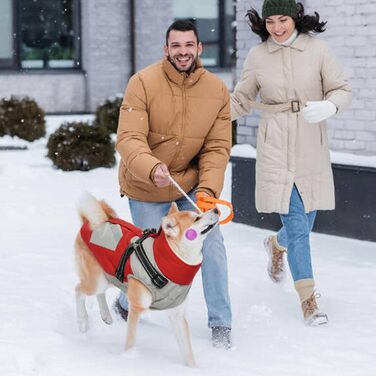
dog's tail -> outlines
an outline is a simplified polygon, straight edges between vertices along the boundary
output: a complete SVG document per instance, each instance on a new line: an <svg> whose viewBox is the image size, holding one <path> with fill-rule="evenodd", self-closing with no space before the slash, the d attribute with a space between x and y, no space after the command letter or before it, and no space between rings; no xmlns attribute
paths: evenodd
<svg viewBox="0 0 376 376"><path fill-rule="evenodd" d="M87 192L83 192L80 196L77 202L77 208L81 218L82 222L88 221L92 230L99 226L110 218L116 217L115 211L104 201L99 201L93 196Z"/></svg>

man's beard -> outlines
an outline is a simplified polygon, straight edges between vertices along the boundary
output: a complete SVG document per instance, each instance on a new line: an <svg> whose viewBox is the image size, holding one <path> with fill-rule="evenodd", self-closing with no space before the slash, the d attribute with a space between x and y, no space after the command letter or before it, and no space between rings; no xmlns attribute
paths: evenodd
<svg viewBox="0 0 376 376"><path fill-rule="evenodd" d="M193 60L191 65L188 69L182 70L177 66L174 60L169 53L168 58L168 59L173 66L174 66L177 71L181 72L185 72L189 74L193 72L195 69L197 64L198 58L198 54L196 54L196 56Z"/></svg>

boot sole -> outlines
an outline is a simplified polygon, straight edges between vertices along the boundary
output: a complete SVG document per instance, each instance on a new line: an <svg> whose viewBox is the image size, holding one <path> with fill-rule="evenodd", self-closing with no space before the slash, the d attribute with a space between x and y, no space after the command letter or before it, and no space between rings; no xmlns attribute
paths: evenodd
<svg viewBox="0 0 376 376"><path fill-rule="evenodd" d="M312 327L324 325L328 324L328 318L325 314L325 316L313 318L308 319L307 324L307 325Z"/></svg>

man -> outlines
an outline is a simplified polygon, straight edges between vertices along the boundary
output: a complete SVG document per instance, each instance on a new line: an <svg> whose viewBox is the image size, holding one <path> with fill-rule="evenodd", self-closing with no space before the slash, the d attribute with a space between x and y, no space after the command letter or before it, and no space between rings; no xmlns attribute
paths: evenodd
<svg viewBox="0 0 376 376"><path fill-rule="evenodd" d="M172 201L176 202L180 210L194 210L192 206L171 183L169 175L194 199L198 196L208 196L219 197L223 186L225 168L228 162L231 143L231 129L229 99L228 92L223 82L202 67L199 57L203 51L195 25L186 19L174 22L167 30L164 51L165 58L135 74L128 82L120 112L116 146L121 158L119 173L120 192L129 198L129 205L134 224L142 228L158 228L162 217L166 215ZM202 277L205 297L208 310L208 324L212 331L212 343L217 347L231 348L231 310L228 289L226 252L220 231L218 226L206 239L203 250ZM115 305L122 317L127 318L128 303L125 296L121 295Z"/></svg>

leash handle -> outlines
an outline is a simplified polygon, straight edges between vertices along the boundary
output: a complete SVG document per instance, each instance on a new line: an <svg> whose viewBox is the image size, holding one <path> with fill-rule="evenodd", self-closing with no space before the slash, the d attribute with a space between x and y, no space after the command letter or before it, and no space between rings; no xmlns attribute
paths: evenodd
<svg viewBox="0 0 376 376"><path fill-rule="evenodd" d="M230 211L229 215L224 219L220 221L219 220L219 224L225 224L229 222L233 219L234 215L233 211L233 207L231 203L227 201L208 196L206 197L199 197L201 209L202 208L208 210L213 208L213 204L216 205L216 204L220 205L224 205L228 207ZM184 196L192 205L198 212L202 214L203 212L196 203L195 204L192 200L175 180L169 174L169 178L172 183Z"/></svg>
<svg viewBox="0 0 376 376"><path fill-rule="evenodd" d="M228 216L219 222L219 224L225 224L229 222L233 219L234 216L233 207L231 203L227 201L219 199L210 196L207 196L203 197L199 197L198 199L200 202L200 207L205 210L208 210L213 208L213 206L219 205L223 205L228 207L230 210L230 212Z"/></svg>

